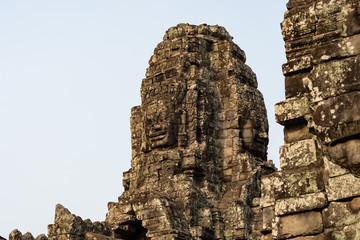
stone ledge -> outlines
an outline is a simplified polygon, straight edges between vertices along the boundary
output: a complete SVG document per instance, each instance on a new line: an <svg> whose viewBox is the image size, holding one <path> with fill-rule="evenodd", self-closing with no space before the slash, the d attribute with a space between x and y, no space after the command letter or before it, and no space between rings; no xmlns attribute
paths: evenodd
<svg viewBox="0 0 360 240"><path fill-rule="evenodd" d="M289 214L297 212L301 212L311 210L319 209L323 207L327 204L327 200L326 196L324 192L319 192L321 193L316 193L308 194L297 197L282 199L276 201L275 208L275 214L278 215L282 215Z"/></svg>
<svg viewBox="0 0 360 240"><path fill-rule="evenodd" d="M312 68L312 56L310 55L306 55L298 58L293 59L289 61L285 64L283 64L282 69L284 75L286 75L308 70Z"/></svg>
<svg viewBox="0 0 360 240"><path fill-rule="evenodd" d="M279 124L284 125L289 122L304 119L306 118L306 115L310 114L310 103L308 98L306 97L300 97L302 98L294 97L296 98L291 98L283 101L275 105L275 116L276 120Z"/></svg>
<svg viewBox="0 0 360 240"><path fill-rule="evenodd" d="M360 54L360 35L356 35L334 42L332 42L328 44L320 46L316 49L314 51L312 54L314 64L316 64L336 58L343 58L353 56Z"/></svg>
<svg viewBox="0 0 360 240"><path fill-rule="evenodd" d="M334 201L348 198L360 195L360 178L357 178L351 174L346 174L344 175L338 176L333 178L329 178L328 183L326 186L326 190L329 202L330 201Z"/></svg>
<svg viewBox="0 0 360 240"><path fill-rule="evenodd" d="M304 169L306 170L295 172L289 172L285 173L280 171L273 183L274 197L276 200L284 198L297 197L307 194L320 192L324 190L323 174L321 170L315 169Z"/></svg>
<svg viewBox="0 0 360 240"><path fill-rule="evenodd" d="M302 236L312 235L320 233L323 231L323 225L321 213L314 211L306 212L293 215L289 215L281 217L277 217L274 223L273 230L273 235L275 239L286 239L291 237Z"/></svg>
<svg viewBox="0 0 360 240"><path fill-rule="evenodd" d="M286 144L280 147L280 165L282 170L286 170L294 168L308 166L314 164L318 162L317 155L317 149L315 140L311 139L306 140L298 141L297 142Z"/></svg>
<svg viewBox="0 0 360 240"><path fill-rule="evenodd" d="M359 211L354 211L354 207L352 207L352 202L334 202L330 203L328 208L324 209L322 212L324 222L324 226L327 228L343 227L349 225L357 223L360 223L360 215ZM356 210L359 210L357 206L355 206ZM360 205L355 203L353 205Z"/></svg>

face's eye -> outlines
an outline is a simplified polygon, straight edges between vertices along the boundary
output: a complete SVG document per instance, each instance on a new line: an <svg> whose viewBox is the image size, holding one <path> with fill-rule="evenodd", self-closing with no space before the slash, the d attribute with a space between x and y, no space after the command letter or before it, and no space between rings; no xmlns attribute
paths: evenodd
<svg viewBox="0 0 360 240"><path fill-rule="evenodd" d="M152 123L152 119L150 117L146 117L145 122L146 125L150 126Z"/></svg>
<svg viewBox="0 0 360 240"><path fill-rule="evenodd" d="M158 121L161 122L165 122L163 121L167 119L167 114L163 112L159 114L158 117Z"/></svg>

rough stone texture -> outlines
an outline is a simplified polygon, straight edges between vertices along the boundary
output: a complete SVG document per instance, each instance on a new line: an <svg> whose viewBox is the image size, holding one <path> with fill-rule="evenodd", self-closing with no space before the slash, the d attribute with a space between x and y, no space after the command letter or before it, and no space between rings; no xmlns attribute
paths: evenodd
<svg viewBox="0 0 360 240"><path fill-rule="evenodd" d="M334 240L355 240L360 239L360 225L359 223L351 225L347 226L346 226L342 228L330 229L326 231L325 232L325 239Z"/></svg>
<svg viewBox="0 0 360 240"><path fill-rule="evenodd" d="M284 142L287 143L292 143L294 142L313 138L313 136L310 132L308 127L306 121L302 121L302 122L293 126L292 125L288 125L285 129L284 127Z"/></svg>
<svg viewBox="0 0 360 240"><path fill-rule="evenodd" d="M350 174L347 174L339 176L328 179L328 183L326 187L328 196L328 199L332 201L335 200L339 200L343 199L360 195L360 179Z"/></svg>
<svg viewBox="0 0 360 240"><path fill-rule="evenodd" d="M351 202L333 202L329 204L329 206L323 212L324 226L328 228L343 227L349 225L358 223L360 220L360 214L358 210L358 206L355 207L355 209L351 207Z"/></svg>
<svg viewBox="0 0 360 240"><path fill-rule="evenodd" d="M329 159L325 156L323 160L324 160L324 165L327 176L331 178L343 175L349 173L349 171L347 169L343 168L340 166L328 160Z"/></svg>
<svg viewBox="0 0 360 240"><path fill-rule="evenodd" d="M304 120L309 117L310 113L309 99L306 97L303 97L299 98L290 98L286 100L275 105L276 119L278 123L283 124L289 123L300 122Z"/></svg>
<svg viewBox="0 0 360 240"><path fill-rule="evenodd" d="M324 184L322 179L323 173L317 169L306 169L306 171L302 170L294 172L286 171L281 171L274 174L275 178L273 184L274 195L275 199L280 199L285 198L296 197L307 194L320 192L324 190Z"/></svg>
<svg viewBox="0 0 360 240"><path fill-rule="evenodd" d="M289 238L292 240L324 240L328 239L327 237L326 239L324 234L320 234L313 236L309 236L301 237Z"/></svg>
<svg viewBox="0 0 360 240"><path fill-rule="evenodd" d="M286 144L280 147L280 166L282 170L292 169L294 168L314 165L314 164L318 163L316 142L312 139L307 140L299 141L292 143Z"/></svg>
<svg viewBox="0 0 360 240"><path fill-rule="evenodd" d="M90 232L86 232L85 235L85 240L115 240L117 239L122 240L118 238L115 238L107 236L100 234Z"/></svg>
<svg viewBox="0 0 360 240"><path fill-rule="evenodd" d="M48 240L48 238L45 234L41 234L34 239L36 240Z"/></svg>
<svg viewBox="0 0 360 240"><path fill-rule="evenodd" d="M9 235L9 240L48 240L48 238L45 234L41 234L35 238L33 236L30 232L25 233L24 236L18 229L14 229ZM0 237L0 239L4 239L5 240L5 238Z"/></svg>
<svg viewBox="0 0 360 240"><path fill-rule="evenodd" d="M86 232L98 233L104 235L110 236L112 233L109 224L105 222L96 222L92 223L89 219L85 220L82 220L81 217L75 215L61 205L57 204L55 212L55 219L54 224L48 225L48 236L49 240L54 240L77 239L84 239Z"/></svg>
<svg viewBox="0 0 360 240"><path fill-rule="evenodd" d="M16 229L12 231L9 235L9 240L34 240L34 238L31 233L28 232L23 235L19 230Z"/></svg>
<svg viewBox="0 0 360 240"><path fill-rule="evenodd" d="M275 231L273 229L273 235L278 239L284 239L297 236L303 236L317 234L323 232L323 226L321 213L312 211L310 212L300 213L298 214L281 217L278 218L278 222L276 222Z"/></svg>
<svg viewBox="0 0 360 240"><path fill-rule="evenodd" d="M272 180L273 187L262 187L262 197L260 201L265 210L270 198L275 207L274 212L272 235L275 239L359 239L359 226L360 164L360 103L359 73L360 49L360 0L289 0L281 27L285 44L287 63L282 66L285 79L285 93L286 99L275 106L276 120L285 127L284 131L285 143L280 149L281 171L265 177ZM317 172L317 177L312 176ZM262 183L267 182L263 178Z"/></svg>
<svg viewBox="0 0 360 240"><path fill-rule="evenodd" d="M327 205L327 201L325 193L321 192L319 193L313 193L305 195L299 196L301 197L279 199L276 203L275 208L275 214L278 215L282 215L289 214L297 212L301 212L309 210L320 209Z"/></svg>
<svg viewBox="0 0 360 240"><path fill-rule="evenodd" d="M267 232L272 230L272 226L274 217L275 216L274 207L272 206L264 208L263 209L263 213L262 218L263 216L262 222L263 224L261 229L263 232Z"/></svg>
<svg viewBox="0 0 360 240"><path fill-rule="evenodd" d="M308 240L360 239L360 26L360 0L289 0L281 27L285 45L287 61L283 66L286 99L275 106L276 121L284 126L284 144L280 149L281 170L276 173L272 161L267 161L268 125L263 97L258 90L256 76L245 63L245 54L234 42L225 28L217 26L180 24L169 29L155 50L141 86L141 105L132 108L130 125L132 152L131 169L123 174L124 192L117 201L109 203L105 222L91 222L74 215L60 205L56 205L55 224L48 225L48 237L52 240L102 240L125 239L139 240L234 239L285 239ZM23 235L15 229L9 236L9 240L35 240L30 232ZM41 235L36 240L47 240L46 235Z"/></svg>
<svg viewBox="0 0 360 240"><path fill-rule="evenodd" d="M261 212L253 204L253 199L260 196L260 177L275 170L272 164L266 161L267 137L268 127L262 94L257 89L256 76L245 63L245 54L233 41L224 28L216 26L181 24L168 30L163 41L156 48L150 60L145 79L142 82L141 92L142 104L132 109L131 125L132 137L132 165L130 170L124 174L124 192L117 203L109 203L109 210L106 220L111 226L115 236L125 238L128 233L126 229L132 226L145 233L147 238L158 239L249 239L251 234L260 236L261 224L255 223L262 218Z"/></svg>

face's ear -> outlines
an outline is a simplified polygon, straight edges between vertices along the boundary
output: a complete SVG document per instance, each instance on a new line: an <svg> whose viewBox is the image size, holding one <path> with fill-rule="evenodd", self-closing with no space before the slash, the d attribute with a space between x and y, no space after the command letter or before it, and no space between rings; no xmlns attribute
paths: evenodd
<svg viewBox="0 0 360 240"><path fill-rule="evenodd" d="M143 127L141 137L141 151L146 152L144 153L148 152L152 151L151 150L150 144L148 142L145 131L146 131L145 128L146 130L145 123L145 119L143 119Z"/></svg>
<svg viewBox="0 0 360 240"><path fill-rule="evenodd" d="M179 110L177 114L178 128L178 146L181 147L186 147L187 145L188 138L187 131L187 124L186 126L187 120L187 116L186 111L182 110Z"/></svg>

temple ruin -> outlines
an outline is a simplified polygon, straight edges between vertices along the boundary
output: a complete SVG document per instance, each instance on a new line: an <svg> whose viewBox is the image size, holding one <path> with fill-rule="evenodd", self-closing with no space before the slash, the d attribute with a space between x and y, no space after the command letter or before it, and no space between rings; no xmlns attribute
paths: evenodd
<svg viewBox="0 0 360 240"><path fill-rule="evenodd" d="M123 173L124 192L117 201L108 203L108 214L103 222L91 222L73 214L59 203L56 207L55 220L48 228L48 235L39 235L35 240L191 240L291 239L298 240L321 240L360 239L360 18L360 0L289 0L281 27L285 44L287 63L283 65L286 99L275 106L277 122L284 126L284 144L280 149L280 171L267 158L268 130L267 116L263 97L257 88L258 84L255 73L247 66L245 53L232 40L225 28L219 26L180 24L169 29L154 51L141 86L141 105L132 108L130 121L132 154L130 170ZM15 230L10 233L9 240L34 240L33 235Z"/></svg>

